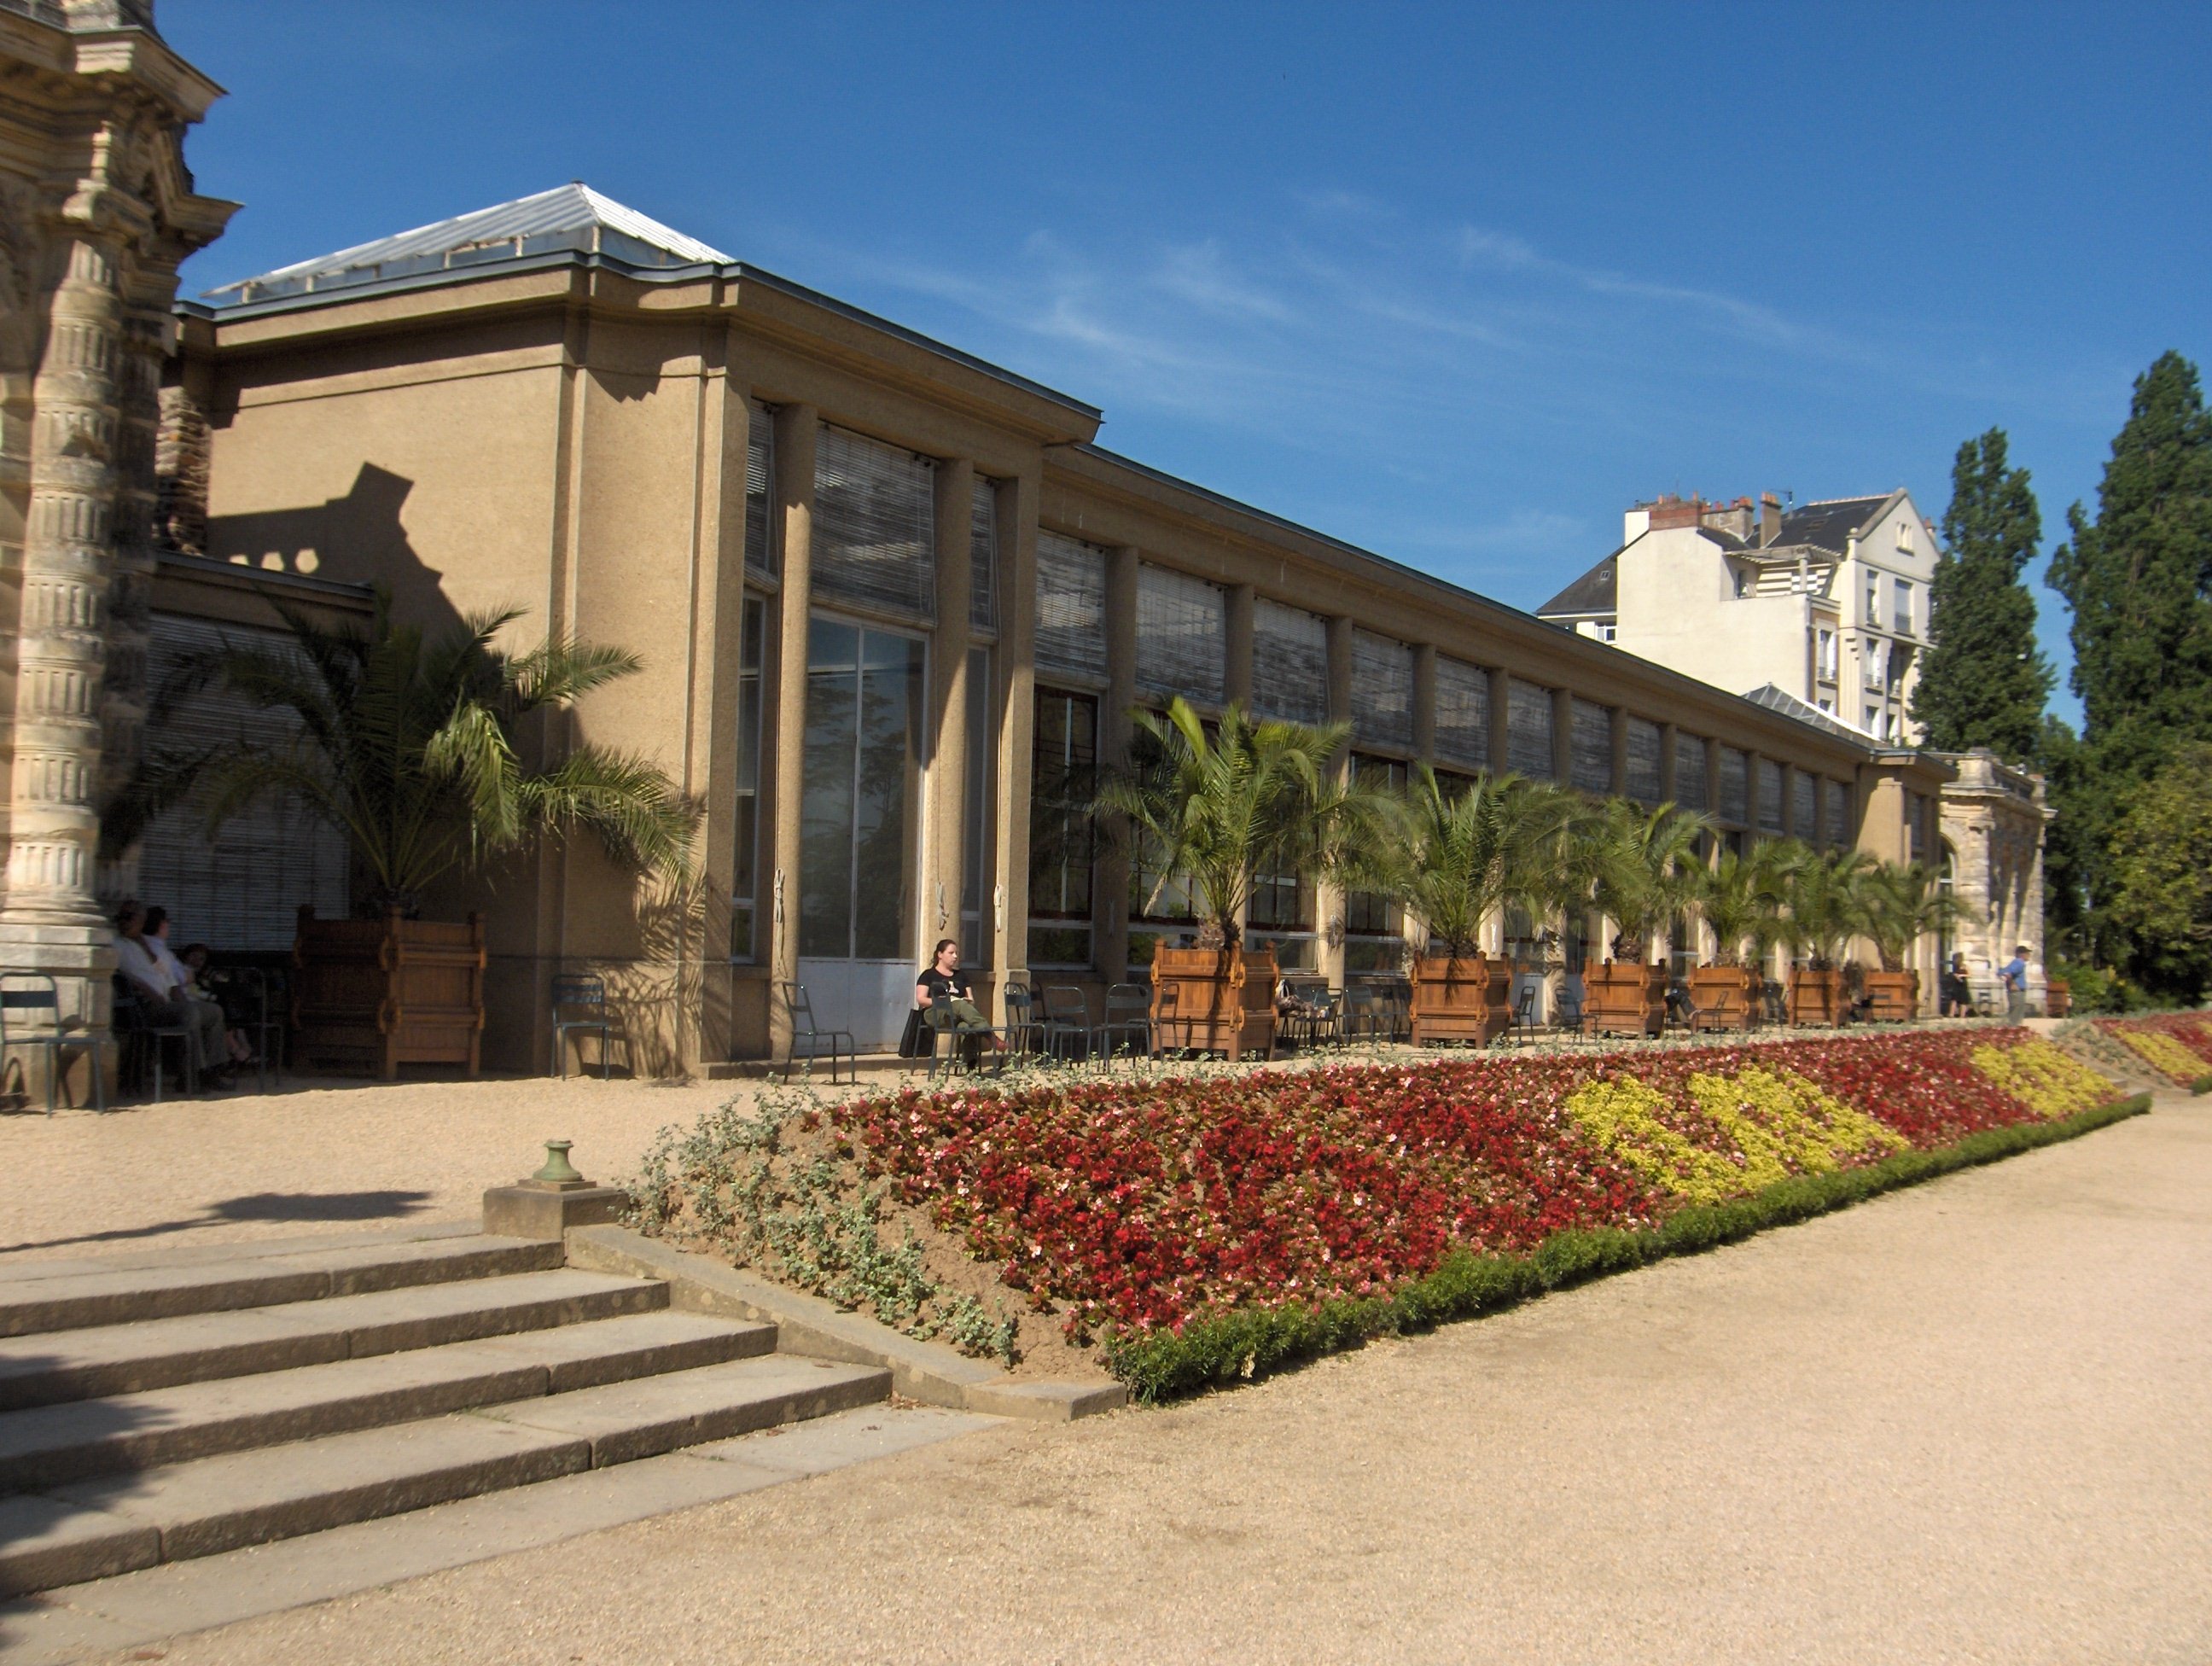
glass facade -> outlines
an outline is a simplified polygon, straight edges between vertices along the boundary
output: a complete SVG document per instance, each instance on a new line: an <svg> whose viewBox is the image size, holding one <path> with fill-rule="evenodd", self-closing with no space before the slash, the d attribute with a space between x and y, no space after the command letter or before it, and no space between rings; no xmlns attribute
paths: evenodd
<svg viewBox="0 0 2212 1666"><path fill-rule="evenodd" d="M913 958L913 900L926 692L926 645L917 639L819 616L810 621L799 946L802 957L883 961Z"/></svg>

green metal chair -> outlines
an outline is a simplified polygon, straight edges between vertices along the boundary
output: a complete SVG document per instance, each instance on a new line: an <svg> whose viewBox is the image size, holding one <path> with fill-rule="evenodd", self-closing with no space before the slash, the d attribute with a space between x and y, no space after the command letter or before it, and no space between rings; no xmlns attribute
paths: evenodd
<svg viewBox="0 0 2212 1666"><path fill-rule="evenodd" d="M71 1054L90 1053L93 1097L96 1110L106 1111L102 1049L114 1046L113 1037L88 1030L72 1030L60 1018L58 986L50 974L0 973L0 1070L7 1056L20 1050L46 1055L46 1096L47 1114L52 1116L57 1105L58 1083ZM23 1013L28 1030L15 1028L10 1021Z"/></svg>

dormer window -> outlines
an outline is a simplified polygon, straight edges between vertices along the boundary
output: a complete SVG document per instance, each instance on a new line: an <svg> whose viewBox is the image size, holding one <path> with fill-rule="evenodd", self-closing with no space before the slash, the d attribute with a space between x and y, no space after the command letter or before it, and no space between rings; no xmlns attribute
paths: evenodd
<svg viewBox="0 0 2212 1666"><path fill-rule="evenodd" d="M1896 526L1896 546L1900 552L1910 555L1914 552L1916 546L1913 528L1910 520L1901 520Z"/></svg>
<svg viewBox="0 0 2212 1666"><path fill-rule="evenodd" d="M1750 593L1751 580L1748 571L1741 566L1733 569L1734 581L1734 594L1738 599L1743 599Z"/></svg>

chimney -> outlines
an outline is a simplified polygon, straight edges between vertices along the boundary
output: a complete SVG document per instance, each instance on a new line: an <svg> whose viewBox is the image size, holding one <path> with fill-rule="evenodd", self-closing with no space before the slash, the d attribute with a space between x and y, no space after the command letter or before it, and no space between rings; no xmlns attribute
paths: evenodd
<svg viewBox="0 0 2212 1666"><path fill-rule="evenodd" d="M1621 542L1624 547L1634 541L1650 529L1651 519L1650 505L1638 505L1625 512Z"/></svg>
<svg viewBox="0 0 2212 1666"><path fill-rule="evenodd" d="M1759 534L1757 543L1763 548L1771 544L1778 539L1781 531L1781 513L1778 498L1773 493L1762 493L1759 499Z"/></svg>
<svg viewBox="0 0 2212 1666"><path fill-rule="evenodd" d="M1743 542L1749 542L1753 530L1752 501L1747 497L1740 497L1728 505L1714 504L1704 506L1698 523L1705 528L1730 535Z"/></svg>
<svg viewBox="0 0 2212 1666"><path fill-rule="evenodd" d="M1649 529L1656 531L1698 526L1705 506L1701 498L1695 496L1686 501L1673 494L1663 494L1650 508Z"/></svg>

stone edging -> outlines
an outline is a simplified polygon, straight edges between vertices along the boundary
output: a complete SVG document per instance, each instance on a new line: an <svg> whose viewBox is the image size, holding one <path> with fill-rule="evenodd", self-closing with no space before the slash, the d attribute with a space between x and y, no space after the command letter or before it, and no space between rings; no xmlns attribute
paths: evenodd
<svg viewBox="0 0 2212 1666"><path fill-rule="evenodd" d="M911 1338L860 1314L839 1309L825 1299L772 1283L754 1274L611 1224L571 1227L564 1236L568 1266L667 1282L672 1307L778 1326L780 1345L813 1357L890 1369L895 1392L927 1403L987 1414L1062 1422L1116 1409L1127 1402L1127 1389L1111 1379L1036 1382L1019 1380L943 1344Z"/></svg>

